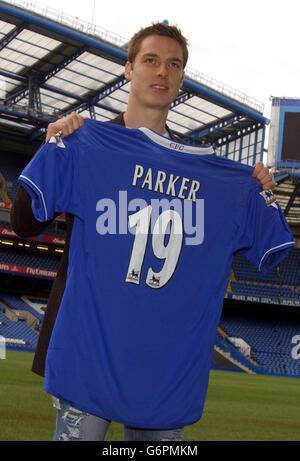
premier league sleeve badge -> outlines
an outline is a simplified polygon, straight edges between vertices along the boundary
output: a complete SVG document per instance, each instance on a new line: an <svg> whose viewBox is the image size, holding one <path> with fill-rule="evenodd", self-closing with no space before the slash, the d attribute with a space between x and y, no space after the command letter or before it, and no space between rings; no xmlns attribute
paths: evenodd
<svg viewBox="0 0 300 461"><path fill-rule="evenodd" d="M270 189L265 191L260 192L260 194L264 199L268 207L269 206L275 206L273 207L277 208L276 202L276 198L273 192Z"/></svg>

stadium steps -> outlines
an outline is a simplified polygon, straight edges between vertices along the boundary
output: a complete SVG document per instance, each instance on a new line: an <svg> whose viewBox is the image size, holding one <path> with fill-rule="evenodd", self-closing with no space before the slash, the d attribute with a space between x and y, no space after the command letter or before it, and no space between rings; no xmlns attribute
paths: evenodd
<svg viewBox="0 0 300 461"><path fill-rule="evenodd" d="M224 329L220 326L218 328L218 332L221 336L223 340L228 339L228 335ZM248 357L247 358L251 364L255 366L259 366L259 365L254 359L251 355Z"/></svg>
<svg viewBox="0 0 300 461"><path fill-rule="evenodd" d="M216 345L215 344L214 348L217 352L234 365L241 369L245 372L249 374L256 374L255 371L251 370L251 369L234 358L229 351L225 351L220 347Z"/></svg>
<svg viewBox="0 0 300 461"><path fill-rule="evenodd" d="M227 338L227 334L226 333L222 328L223 327L219 326L218 329L219 334L221 335L223 339Z"/></svg>
<svg viewBox="0 0 300 461"><path fill-rule="evenodd" d="M0 297L0 307L4 308L0 310L6 311L4 310L9 309L10 309L9 305L2 299Z"/></svg>
<svg viewBox="0 0 300 461"><path fill-rule="evenodd" d="M248 368L253 374L262 373L265 371L263 367L256 362L250 354L250 356L246 356L234 346L234 345L229 339L227 332L219 325L216 338L215 345L229 356L237 362L243 366L239 368L245 369L243 370L247 372Z"/></svg>
<svg viewBox="0 0 300 461"><path fill-rule="evenodd" d="M0 336L5 338L5 343L7 348L13 348L19 350L35 350L38 338L38 336L25 322L21 322L11 319L11 310L1 303L0 304Z"/></svg>
<svg viewBox="0 0 300 461"><path fill-rule="evenodd" d="M235 274L233 270L232 268L230 278L226 294L225 298L226 297L228 293L232 293L231 282L236 282L236 279Z"/></svg>
<svg viewBox="0 0 300 461"><path fill-rule="evenodd" d="M259 365L254 358L250 355L250 357L248 357L249 360L253 365L258 366L259 366Z"/></svg>
<svg viewBox="0 0 300 461"><path fill-rule="evenodd" d="M261 368L263 374L274 374L300 376L300 360L295 359L291 352L298 346L291 340L298 337L300 329L300 321L297 313L290 313L290 317L285 318L282 312L273 316L250 313L228 312L223 314L221 322L224 330L228 332L230 336L243 338L250 346L254 359L260 364L257 368L259 374Z"/></svg>
<svg viewBox="0 0 300 461"><path fill-rule="evenodd" d="M0 302L5 304L7 315L10 319L15 321L20 320L26 321L27 325L31 328L37 333L43 320L44 314L39 312L26 302L26 298L17 295L1 293L0 291Z"/></svg>

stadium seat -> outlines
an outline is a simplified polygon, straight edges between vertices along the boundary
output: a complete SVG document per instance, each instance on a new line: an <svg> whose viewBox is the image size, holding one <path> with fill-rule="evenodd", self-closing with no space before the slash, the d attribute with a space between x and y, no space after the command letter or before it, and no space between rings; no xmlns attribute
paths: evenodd
<svg viewBox="0 0 300 461"><path fill-rule="evenodd" d="M231 314L223 312L220 325L229 337L240 337L250 345L253 358L262 367L267 371L265 373L291 375L300 375L300 360L293 358L291 352L293 347L292 338L300 334L300 321L290 320L280 320L272 319L272 316L266 317L251 315L245 315L245 313L237 313Z"/></svg>

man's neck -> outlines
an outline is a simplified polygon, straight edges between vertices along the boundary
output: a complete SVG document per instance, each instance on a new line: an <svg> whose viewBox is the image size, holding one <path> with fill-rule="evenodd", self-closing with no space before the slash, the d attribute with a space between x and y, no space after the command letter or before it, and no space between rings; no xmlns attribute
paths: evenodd
<svg viewBox="0 0 300 461"><path fill-rule="evenodd" d="M140 111L138 110L132 110L128 106L124 115L124 120L126 128L138 128L145 127L150 129L158 133L164 135L166 132L166 122L168 110L165 111L149 109L147 110L144 109Z"/></svg>

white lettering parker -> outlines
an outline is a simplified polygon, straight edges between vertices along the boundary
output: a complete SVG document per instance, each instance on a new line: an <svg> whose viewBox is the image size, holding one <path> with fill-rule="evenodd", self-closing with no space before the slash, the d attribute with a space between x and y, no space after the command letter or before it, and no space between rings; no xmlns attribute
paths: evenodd
<svg viewBox="0 0 300 461"><path fill-rule="evenodd" d="M160 170L159 169L155 175L150 167L146 171L142 165L136 164L133 176L132 186L138 186L143 189L146 188L149 190L174 197L182 199L192 200L195 203L197 199L197 195L196 195L200 188L200 182L196 180L172 174L168 174L164 171ZM178 192L176 192L176 185Z"/></svg>

